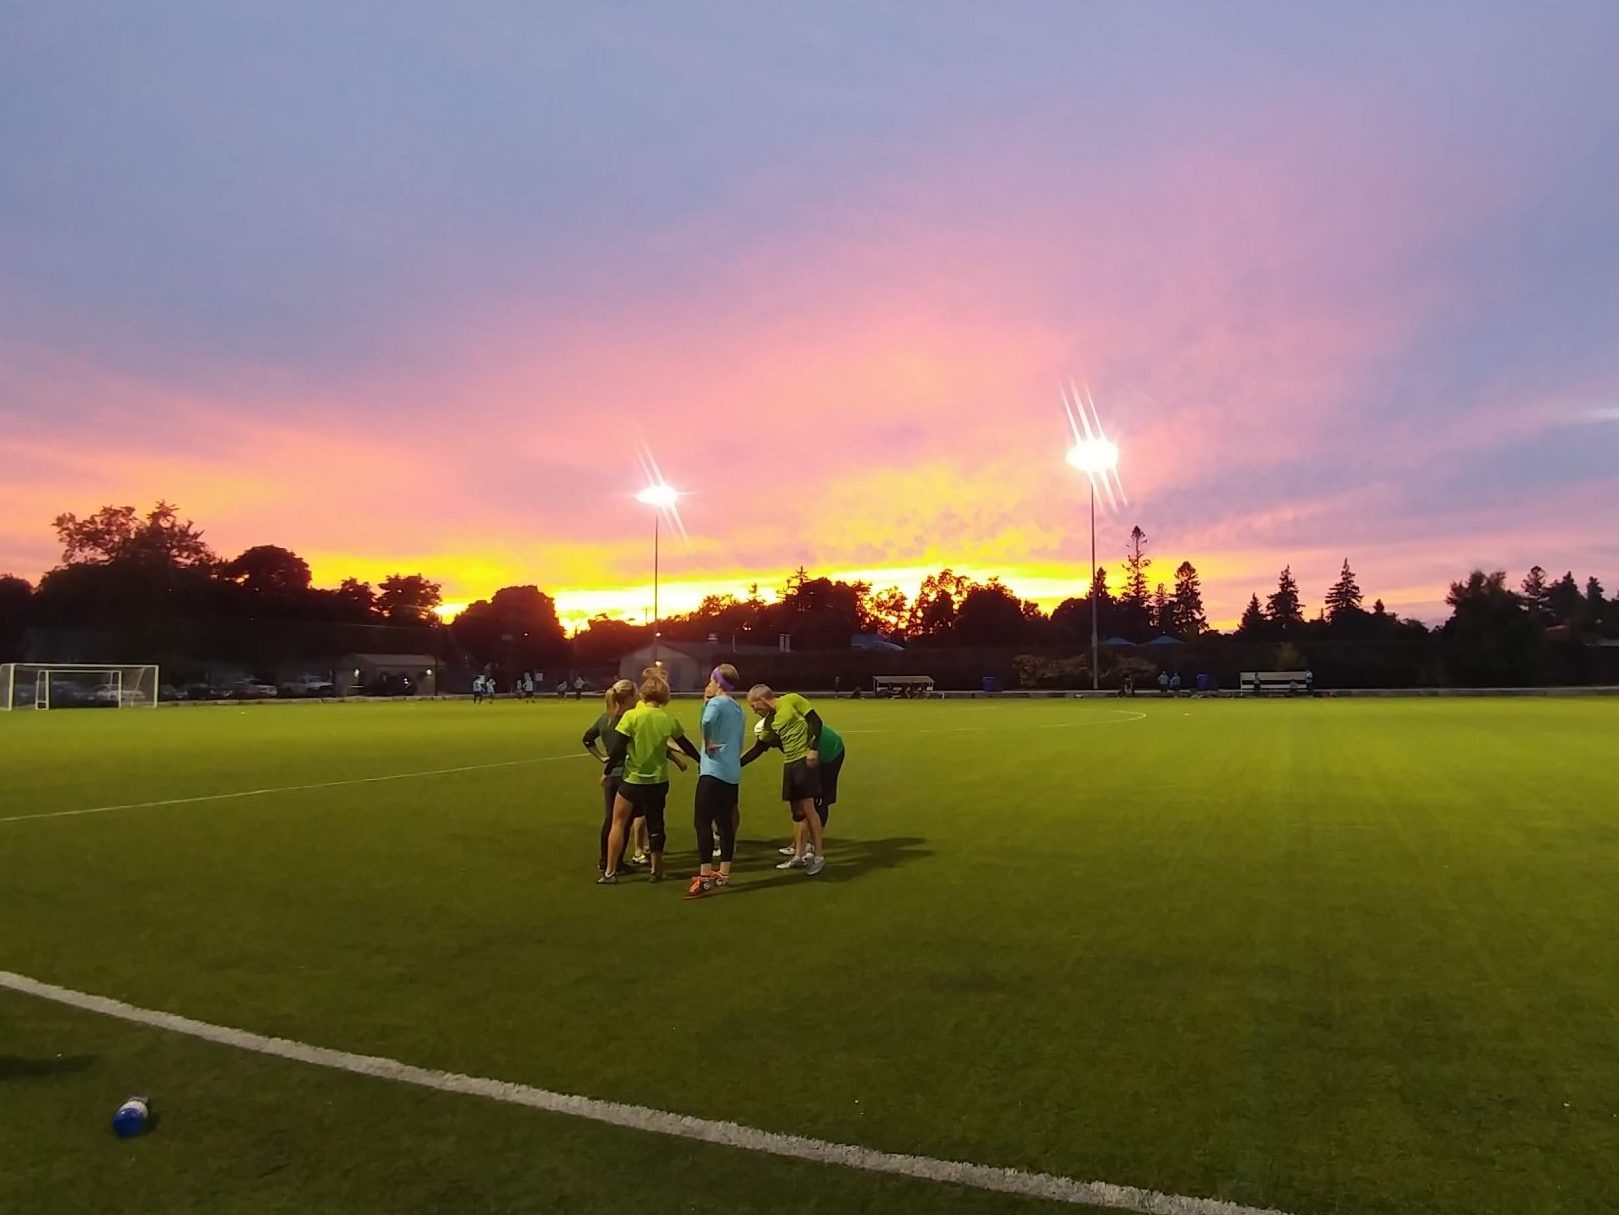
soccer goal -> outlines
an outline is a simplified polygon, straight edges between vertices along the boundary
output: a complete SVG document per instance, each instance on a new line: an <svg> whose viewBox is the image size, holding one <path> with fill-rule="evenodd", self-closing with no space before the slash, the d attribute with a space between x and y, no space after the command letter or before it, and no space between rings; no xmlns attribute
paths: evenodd
<svg viewBox="0 0 1619 1215"><path fill-rule="evenodd" d="M30 664L15 663L0 665L0 710L110 707L119 708L155 706L158 700L158 667L154 665L100 664Z"/></svg>

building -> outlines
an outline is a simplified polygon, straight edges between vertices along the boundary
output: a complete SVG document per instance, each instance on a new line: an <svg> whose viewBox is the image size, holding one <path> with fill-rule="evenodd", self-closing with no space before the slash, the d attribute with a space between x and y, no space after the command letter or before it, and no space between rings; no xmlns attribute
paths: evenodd
<svg viewBox="0 0 1619 1215"><path fill-rule="evenodd" d="M619 660L618 676L638 683L644 670L656 660L662 663L672 689L677 692L696 692L704 689L714 665L730 661L741 669L746 680L746 658L750 655L780 656L780 648L772 646L726 644L715 641L697 643L681 641L660 641L629 652Z"/></svg>
<svg viewBox="0 0 1619 1215"><path fill-rule="evenodd" d="M371 654L351 653L337 659L335 685L338 695L356 695L368 688L385 683L397 694L433 696L438 694L439 678L436 659L428 655L412 654Z"/></svg>

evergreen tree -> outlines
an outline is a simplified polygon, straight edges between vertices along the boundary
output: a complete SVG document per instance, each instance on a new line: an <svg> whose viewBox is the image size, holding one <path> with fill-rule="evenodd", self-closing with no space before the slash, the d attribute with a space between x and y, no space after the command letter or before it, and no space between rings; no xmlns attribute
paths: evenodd
<svg viewBox="0 0 1619 1215"><path fill-rule="evenodd" d="M1150 631L1151 621L1147 571L1153 562L1146 554L1147 535L1138 525L1132 529L1126 555L1124 588L1119 598L1119 614L1124 632L1135 640L1145 640L1145 634Z"/></svg>
<svg viewBox="0 0 1619 1215"><path fill-rule="evenodd" d="M1615 618L1606 601L1604 589L1598 579L1593 576L1587 579L1585 590L1585 602L1584 613L1588 627L1598 631Z"/></svg>
<svg viewBox="0 0 1619 1215"><path fill-rule="evenodd" d="M1363 599L1364 598L1346 557L1343 563L1339 579L1328 591L1325 601L1326 617L1336 623L1343 616L1360 612Z"/></svg>
<svg viewBox="0 0 1619 1215"><path fill-rule="evenodd" d="M1523 602L1530 610L1532 614L1540 614L1546 610L1546 601L1548 590L1544 569L1537 564L1530 569L1521 585Z"/></svg>
<svg viewBox="0 0 1619 1215"><path fill-rule="evenodd" d="M1174 600L1175 634L1190 640L1208 631L1209 627L1201 593L1200 579L1197 570L1189 561L1184 561L1177 567Z"/></svg>
<svg viewBox="0 0 1619 1215"><path fill-rule="evenodd" d="M1283 632L1292 631L1303 624L1303 611L1296 581L1288 565L1280 572L1277 591L1267 597L1266 614L1271 623Z"/></svg>
<svg viewBox="0 0 1619 1215"><path fill-rule="evenodd" d="M1579 587L1571 571L1567 571L1559 580L1550 586L1546 595L1546 609L1553 624L1574 624L1582 614L1584 603Z"/></svg>
<svg viewBox="0 0 1619 1215"><path fill-rule="evenodd" d="M1262 638L1268 630L1268 621L1256 593L1251 598L1242 615L1237 632L1239 637L1250 640Z"/></svg>
<svg viewBox="0 0 1619 1215"><path fill-rule="evenodd" d="M1176 632L1175 623L1174 602L1164 583L1160 582L1156 587L1152 602L1152 618L1154 626L1161 634L1172 634Z"/></svg>

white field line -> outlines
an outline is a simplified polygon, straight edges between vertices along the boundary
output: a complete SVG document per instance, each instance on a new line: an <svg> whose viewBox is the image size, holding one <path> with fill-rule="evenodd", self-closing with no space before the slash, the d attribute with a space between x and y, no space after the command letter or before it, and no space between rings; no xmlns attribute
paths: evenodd
<svg viewBox="0 0 1619 1215"><path fill-rule="evenodd" d="M456 1094L471 1095L635 1130L790 1158L979 1189L1151 1215L1282 1215L1286 1213L1212 1199L1168 1194L1134 1187L876 1150L673 1113L652 1108L565 1094L520 1084L422 1068L386 1058L355 1054L220 1026L54 985L0 970L0 987L71 1007L234 1048L312 1065Z"/></svg>
<svg viewBox="0 0 1619 1215"><path fill-rule="evenodd" d="M194 804L215 801L317 790L453 774L582 758L588 758L582 750L562 755L548 756L466 765L430 770L423 770L295 785L243 790L160 800L0 817L0 824L34 820L99 814L120 811Z"/></svg>

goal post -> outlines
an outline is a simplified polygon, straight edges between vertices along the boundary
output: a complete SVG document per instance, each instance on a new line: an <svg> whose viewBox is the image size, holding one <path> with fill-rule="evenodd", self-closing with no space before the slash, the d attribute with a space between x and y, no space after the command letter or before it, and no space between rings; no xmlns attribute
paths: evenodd
<svg viewBox="0 0 1619 1215"><path fill-rule="evenodd" d="M13 664L0 664L0 710L110 707L115 708L153 707L157 704L159 691L158 666L142 664Z"/></svg>

